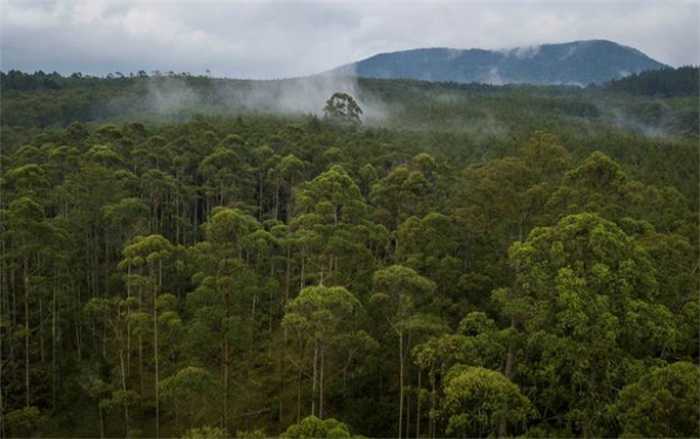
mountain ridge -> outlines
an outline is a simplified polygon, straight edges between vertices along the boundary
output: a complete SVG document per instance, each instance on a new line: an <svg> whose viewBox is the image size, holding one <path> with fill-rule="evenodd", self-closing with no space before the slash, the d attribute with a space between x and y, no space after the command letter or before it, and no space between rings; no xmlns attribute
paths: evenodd
<svg viewBox="0 0 700 439"><path fill-rule="evenodd" d="M359 61L340 66L325 73L388 79L413 79L433 81L474 82L493 84L521 83L586 85L592 83L601 83L624 77L630 74L670 67L651 58L638 49L606 40L582 40L564 43L535 45L491 50L477 48L461 49L442 47L418 48L377 54Z"/></svg>

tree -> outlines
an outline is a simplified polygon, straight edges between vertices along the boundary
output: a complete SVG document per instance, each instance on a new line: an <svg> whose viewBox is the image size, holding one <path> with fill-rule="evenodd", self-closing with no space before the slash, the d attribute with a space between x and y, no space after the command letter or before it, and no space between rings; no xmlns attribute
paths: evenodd
<svg viewBox="0 0 700 439"><path fill-rule="evenodd" d="M304 243L317 246L316 261L321 282L338 282L338 273L343 269L341 256L345 253L352 256L367 255L354 240L356 236L355 232L366 217L367 206L354 180L342 166L334 165L314 179L299 186L295 195L295 206L299 213L291 222L292 229L299 235L307 238ZM348 248L354 248L354 251L343 251ZM305 252L300 256L305 260Z"/></svg>
<svg viewBox="0 0 700 439"><path fill-rule="evenodd" d="M371 299L375 303L386 306L386 318L391 328L398 337L399 345L399 399L398 432L397 437L401 438L403 430L404 388L404 375L406 351L405 346L405 339L406 327L414 313L417 304L424 301L435 290L435 284L427 278L421 276L411 269L400 265L394 265L376 272L373 277L374 285L374 293Z"/></svg>
<svg viewBox="0 0 700 439"><path fill-rule="evenodd" d="M687 362L678 362L661 367L654 367L644 373L639 380L624 387L620 392L617 401L611 406L621 426L622 437L700 437L700 415L698 411L700 404L700 370L697 365Z"/></svg>
<svg viewBox="0 0 700 439"><path fill-rule="evenodd" d="M360 302L348 291L342 287L327 287L320 285L303 289L296 298L287 305L285 315L282 323L284 327L288 328L300 338L305 338L313 347L312 374L312 398L311 415L323 419L324 409L324 378L326 353L330 347L343 333L348 332L353 318L360 308ZM318 411L316 411L316 395L318 389Z"/></svg>
<svg viewBox="0 0 700 439"><path fill-rule="evenodd" d="M517 386L499 372L478 367L456 366L447 373L443 385L443 390L445 395L442 407L444 415L448 420L447 434L460 433L464 436L475 437L482 437L489 436L495 433L498 426L503 422L507 422L511 425L524 422L535 414L531 402L520 391Z"/></svg>
<svg viewBox="0 0 700 439"><path fill-rule="evenodd" d="M379 221L388 227L393 229L410 216L422 216L429 210L428 197L435 191L435 185L430 180L426 174L432 167L425 166L425 162L434 163L433 158L426 154L417 156L409 163L396 166L384 177L371 185L370 199L379 209L375 215L379 217Z"/></svg>
<svg viewBox="0 0 700 439"><path fill-rule="evenodd" d="M219 207L214 210L209 220L204 226L206 241L194 247L192 252L201 270L194 275L199 281L199 286L188 299L195 314L195 321L204 327L208 327L214 330L216 334L207 334L211 337L221 338L222 343L223 383L223 406L222 415L224 428L229 429L229 401L232 340L235 336L234 330L236 326L233 312L235 301L242 302L243 291L237 290L248 276L249 271L244 261L245 240L256 233L261 225L254 218L238 209L223 208Z"/></svg>
<svg viewBox="0 0 700 439"><path fill-rule="evenodd" d="M155 415L156 437L158 437L160 432L159 401L159 330L160 322L158 313L159 309L159 295L162 291L163 285L163 263L173 253L174 249L171 243L161 235L137 236L132 243L125 247L123 252L124 258L123 263L129 266L133 263L145 264L148 272L142 275L132 275L128 282L136 281L139 286L150 292L152 301L151 305L153 336L153 350L155 401Z"/></svg>
<svg viewBox="0 0 700 439"><path fill-rule="evenodd" d="M23 333L25 344L24 348L25 360L25 407L31 407L30 352L30 340L32 331L30 317L30 300L33 294L32 287L34 281L33 277L41 273L42 268L39 262L43 259L39 256L48 252L52 248L47 242L56 242L60 236L58 232L46 219L43 207L31 198L23 195L11 202L9 208L2 213L6 219L9 230L5 234L11 238L14 246L13 256L19 261L22 268L22 283L24 295L24 323Z"/></svg>
<svg viewBox="0 0 700 439"><path fill-rule="evenodd" d="M352 96L346 93L336 92L327 100L323 110L326 119L340 123L359 124L361 121L360 116L362 115L363 111Z"/></svg>
<svg viewBox="0 0 700 439"><path fill-rule="evenodd" d="M678 333L668 308L655 302L658 289L653 264L646 252L613 223L593 214L584 213L565 217L554 226L534 229L525 242L514 242L509 252L509 263L516 273L512 288L495 290L493 297L510 320L513 330L524 331L527 365L523 365L529 385L538 390L534 398L543 413L561 412L564 404L568 428L587 434L600 434L605 431L607 415L601 401L611 403L615 395L615 386L624 382L624 369L613 366L649 356L664 357L675 348ZM514 362L516 351L510 345L505 377L512 376L517 366Z"/></svg>
<svg viewBox="0 0 700 439"><path fill-rule="evenodd" d="M163 399L172 403L175 408L177 426L182 421L184 425L190 428L194 425L200 424L212 411L212 396L216 391L218 383L208 371L199 367L188 366L179 370L173 375L160 382L161 392Z"/></svg>
<svg viewBox="0 0 700 439"><path fill-rule="evenodd" d="M332 439L351 438L352 436L347 425L332 418L324 420L312 415L305 418L297 424L291 425L281 436L282 438L295 439L334 438Z"/></svg>
<svg viewBox="0 0 700 439"><path fill-rule="evenodd" d="M126 353L129 348L128 338L130 335L128 321L131 316L129 314L129 309L135 307L136 303L136 299L130 296L126 299L116 298L93 298L85 305L84 310L87 315L109 327L110 337L115 349L118 353L119 385L122 395L126 395L128 391L127 386L127 376ZM123 402L124 424L127 436L130 430L129 402L127 398L123 398Z"/></svg>
<svg viewBox="0 0 700 439"><path fill-rule="evenodd" d="M226 439L227 435L224 430L216 427L204 426L204 427L189 429L191 430L186 431L182 437L182 439Z"/></svg>
<svg viewBox="0 0 700 439"><path fill-rule="evenodd" d="M5 420L10 437L29 437L36 433L36 431L46 419L41 414L38 408L34 406L30 406L5 413L6 418Z"/></svg>

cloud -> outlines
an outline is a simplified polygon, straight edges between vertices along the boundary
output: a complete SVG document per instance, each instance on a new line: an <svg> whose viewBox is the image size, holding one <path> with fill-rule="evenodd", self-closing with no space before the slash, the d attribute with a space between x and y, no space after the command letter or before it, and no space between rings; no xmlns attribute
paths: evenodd
<svg viewBox="0 0 700 439"><path fill-rule="evenodd" d="M1 65L3 70L11 69L57 71L64 73L79 71L95 74L144 70L203 72L208 69L217 76L270 79L308 75L384 52L420 47L440 47L501 49L585 39L608 39L639 49L657 60L673 65L700 64L700 3L693 1L656 2L642 1L538 1L496 2L415 0L411 2L325 1L307 2L257 1L223 2L107 0L0 0L2 15L0 30Z"/></svg>

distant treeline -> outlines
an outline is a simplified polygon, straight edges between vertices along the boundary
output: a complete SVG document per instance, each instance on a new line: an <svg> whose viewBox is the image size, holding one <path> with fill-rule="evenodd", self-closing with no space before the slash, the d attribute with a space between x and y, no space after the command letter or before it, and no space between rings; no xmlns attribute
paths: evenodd
<svg viewBox="0 0 700 439"><path fill-rule="evenodd" d="M380 104L384 126L429 130L472 130L476 127L482 131L495 132L534 127L549 130L563 119L568 126L573 118L583 124L603 123L644 135L698 136L698 70L695 66L642 73L604 85L587 87L516 84L499 86L474 83L469 84L407 80L314 77L269 81L238 80L183 73L153 71L124 74L118 72L101 77L75 73L66 77L58 73L9 71L0 73L2 126L8 131L2 136L13 136L18 132L52 127L65 128L73 122L154 121L176 122L188 120L196 114L235 116L249 111L275 113L274 105L260 106L231 98L244 96L254 90L265 97L267 103L283 100L288 103L305 95L305 91L315 90L315 83L351 82L356 92ZM299 113L321 111L321 102L316 110L303 106ZM162 101L176 102L164 111ZM289 99L289 91L293 91L294 99ZM184 91L189 100L181 99ZM257 94L251 101L259 101Z"/></svg>
<svg viewBox="0 0 700 439"><path fill-rule="evenodd" d="M631 75L621 79L612 81L607 85L607 89L617 91L640 95L651 96L676 97L677 96L697 96L700 92L700 68L691 66L686 66L675 69L671 68L658 70L646 71L636 74Z"/></svg>
<svg viewBox="0 0 700 439"><path fill-rule="evenodd" d="M207 79L207 76L195 76L185 72L181 73L153 71L150 75L143 70L133 73L124 74L120 72L110 73L103 77L77 73L65 76L57 72L47 73L41 70L31 73L27 73L17 70L9 70L7 73L0 71L0 80L2 84L3 91L15 90L20 91L49 90L56 90L73 87L87 87L106 86L110 85L116 87L122 86L126 83L131 83L150 78L174 77L179 78L198 78Z"/></svg>

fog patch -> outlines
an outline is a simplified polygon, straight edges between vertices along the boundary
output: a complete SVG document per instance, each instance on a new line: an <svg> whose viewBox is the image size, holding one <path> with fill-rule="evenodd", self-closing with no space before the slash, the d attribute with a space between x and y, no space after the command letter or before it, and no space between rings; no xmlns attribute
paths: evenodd
<svg viewBox="0 0 700 439"><path fill-rule="evenodd" d="M359 86L357 78L353 76L325 74L312 77L270 81L250 81L246 88L232 88L226 84L221 93L229 98L227 103L234 108L246 111L280 113L285 114L313 114L317 116L323 116L323 109L327 100L336 92L346 93L350 95L356 100L363 111L362 121L379 121L384 119L386 114L386 108L379 99L364 92Z"/></svg>
<svg viewBox="0 0 700 439"><path fill-rule="evenodd" d="M604 120L618 128L648 137L653 138L669 137L673 135L663 127L663 118L659 120L657 124L646 123L639 118L620 108L614 107L606 107Z"/></svg>
<svg viewBox="0 0 700 439"><path fill-rule="evenodd" d="M463 51L459 49L455 49L450 48L446 49L446 57L448 61L451 61L456 59L462 55Z"/></svg>
<svg viewBox="0 0 700 439"><path fill-rule="evenodd" d="M346 93L354 97L363 111L362 120L370 123L382 121L386 117L387 109L380 99L362 90L355 76L326 74L303 78L279 80L243 80L196 77L167 76L146 78L131 90L132 94L113 99L106 107L107 112L120 115L138 113L146 113L169 119L180 119L196 114L238 115L248 113L266 113L292 115L311 114L322 117L326 101L336 92Z"/></svg>
<svg viewBox="0 0 700 439"><path fill-rule="evenodd" d="M504 55L517 58L518 59L527 59L534 58L540 51L542 45L532 45L528 46L524 46L512 48L502 49L501 51Z"/></svg>
<svg viewBox="0 0 700 439"><path fill-rule="evenodd" d="M148 110L164 115L178 113L188 109L192 109L202 105L203 101L203 97L187 84L184 79L167 77L165 78L152 78L148 80L146 97L145 102Z"/></svg>
<svg viewBox="0 0 700 439"><path fill-rule="evenodd" d="M578 48L578 45L572 45L567 49L566 53L559 58L560 61L566 60L567 59L574 55Z"/></svg>
<svg viewBox="0 0 700 439"><path fill-rule="evenodd" d="M481 82L492 85L503 85L507 82L501 77L498 67L493 67L484 75L482 75Z"/></svg>

